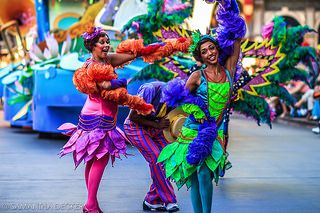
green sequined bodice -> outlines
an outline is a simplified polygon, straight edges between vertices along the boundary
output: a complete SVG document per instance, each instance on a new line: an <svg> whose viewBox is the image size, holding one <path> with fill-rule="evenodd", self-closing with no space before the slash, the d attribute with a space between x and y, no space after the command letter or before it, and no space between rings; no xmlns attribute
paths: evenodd
<svg viewBox="0 0 320 213"><path fill-rule="evenodd" d="M222 113L226 103L228 101L228 97L230 88L230 83L228 82L221 83L207 82L204 76L202 75L201 79L201 83L197 90L196 95L202 98L202 99L207 105L211 116L214 116L217 120L221 114Z"/></svg>

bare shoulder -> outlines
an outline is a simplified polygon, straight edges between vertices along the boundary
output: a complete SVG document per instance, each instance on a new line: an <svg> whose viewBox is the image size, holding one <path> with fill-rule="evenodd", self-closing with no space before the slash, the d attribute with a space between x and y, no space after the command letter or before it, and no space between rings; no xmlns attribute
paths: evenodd
<svg viewBox="0 0 320 213"><path fill-rule="evenodd" d="M196 80L200 79L201 75L201 72L202 71L198 70L194 72L190 75L189 79Z"/></svg>
<svg viewBox="0 0 320 213"><path fill-rule="evenodd" d="M186 85L187 89L188 87L190 91L192 91L200 85L201 79L200 80L201 75L201 71L200 70L198 71L193 72L189 78L188 79Z"/></svg>

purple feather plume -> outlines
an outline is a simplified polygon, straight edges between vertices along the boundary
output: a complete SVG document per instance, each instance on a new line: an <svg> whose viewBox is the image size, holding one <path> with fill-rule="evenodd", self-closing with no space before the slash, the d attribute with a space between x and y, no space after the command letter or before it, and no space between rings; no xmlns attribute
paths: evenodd
<svg viewBox="0 0 320 213"><path fill-rule="evenodd" d="M216 38L219 44L220 49L221 49L219 57L219 64L224 66L228 57L233 54L233 45L236 40L245 36L246 31L246 27L244 19L239 15L239 9L237 4L235 0L225 0L223 5L219 5L216 17L218 22L218 26L215 30Z"/></svg>
<svg viewBox="0 0 320 213"><path fill-rule="evenodd" d="M246 27L244 19L240 16L239 15L239 11L236 7L237 7L237 4L231 0L232 1L226 0L225 3L224 8L220 6L219 7L217 13L218 28L217 29L217 39L222 50L223 49L232 46L234 42L237 38L243 38L246 32ZM231 8L229 6L230 4Z"/></svg>
<svg viewBox="0 0 320 213"><path fill-rule="evenodd" d="M199 126L199 129L198 136L189 144L186 159L189 164L194 165L198 165L204 161L206 157L207 157L212 153L212 149L213 143L215 140L217 136L217 127L215 123L216 122L209 122L207 121L205 122Z"/></svg>
<svg viewBox="0 0 320 213"><path fill-rule="evenodd" d="M191 95L188 89L185 88L185 84L186 82L180 78L174 78L173 80L169 81L163 90L164 98L165 102L171 107L176 107L182 105L187 97Z"/></svg>

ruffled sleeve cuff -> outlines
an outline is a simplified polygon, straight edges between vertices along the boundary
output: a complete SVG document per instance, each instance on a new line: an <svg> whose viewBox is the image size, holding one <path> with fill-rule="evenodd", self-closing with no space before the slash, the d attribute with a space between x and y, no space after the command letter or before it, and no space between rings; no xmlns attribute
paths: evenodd
<svg viewBox="0 0 320 213"><path fill-rule="evenodd" d="M201 110L199 106L192 104L183 104L181 107L182 110L188 114L192 114L196 119L201 119L205 118L205 113Z"/></svg>
<svg viewBox="0 0 320 213"><path fill-rule="evenodd" d="M132 55L137 56L139 51L144 47L143 42L143 40L141 39L135 40L137 39L129 39L122 41L118 46L116 50L117 53L123 53L134 54Z"/></svg>

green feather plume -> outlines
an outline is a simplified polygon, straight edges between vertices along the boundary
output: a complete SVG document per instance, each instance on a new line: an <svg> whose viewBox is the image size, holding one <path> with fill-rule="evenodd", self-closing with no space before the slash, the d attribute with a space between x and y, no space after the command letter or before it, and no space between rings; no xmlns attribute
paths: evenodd
<svg viewBox="0 0 320 213"><path fill-rule="evenodd" d="M189 52L193 53L195 50L197 46L197 45L201 39L201 34L199 30L198 30L192 33L192 41L193 41L191 45L189 47Z"/></svg>

